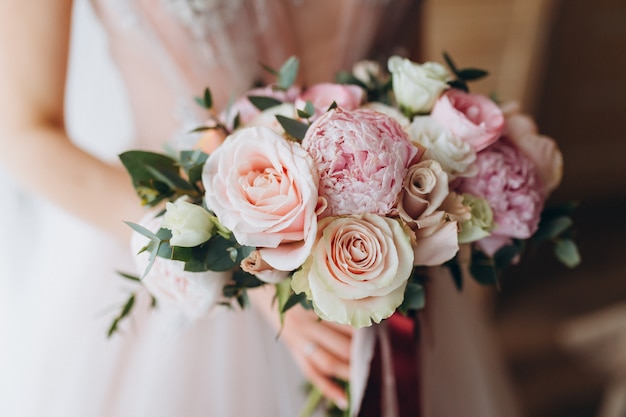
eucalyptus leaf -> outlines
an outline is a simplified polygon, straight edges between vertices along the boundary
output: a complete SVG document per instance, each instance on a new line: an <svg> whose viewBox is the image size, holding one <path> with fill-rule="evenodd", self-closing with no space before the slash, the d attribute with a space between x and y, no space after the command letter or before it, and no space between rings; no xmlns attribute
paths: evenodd
<svg viewBox="0 0 626 417"><path fill-rule="evenodd" d="M313 104L310 100L307 100L305 104L304 110L307 114L312 115L316 114L315 113L315 108Z"/></svg>
<svg viewBox="0 0 626 417"><path fill-rule="evenodd" d="M304 293L294 294L296 293L291 293L289 297L284 303L280 311L283 313L285 313L290 309L295 306L302 303L302 302L306 301L306 294Z"/></svg>
<svg viewBox="0 0 626 417"><path fill-rule="evenodd" d="M125 221L124 222L124 223L131 227L133 230L142 235L154 241L160 241L161 239L155 233L141 225L136 223Z"/></svg>
<svg viewBox="0 0 626 417"><path fill-rule="evenodd" d="M212 100L212 96L209 88L205 88L204 92L202 97L197 97L195 98L195 102L202 107L206 109L211 109L213 104Z"/></svg>
<svg viewBox="0 0 626 417"><path fill-rule="evenodd" d="M175 246L171 246L171 254L170 259L180 261L187 262L193 259L193 252L192 248Z"/></svg>
<svg viewBox="0 0 626 417"><path fill-rule="evenodd" d="M328 107L327 111L330 111L337 108L338 107L338 103L337 105L336 101L333 101L329 107Z"/></svg>
<svg viewBox="0 0 626 417"><path fill-rule="evenodd" d="M163 183L167 185L170 189L174 190L191 191L195 191L195 189L189 182L185 180L181 177L179 172L173 173L169 171L161 171L151 166L147 166L146 169L152 174L154 178Z"/></svg>
<svg viewBox="0 0 626 417"><path fill-rule="evenodd" d="M486 77L489 73L485 70L474 68L465 68L457 72L457 76L461 79L465 81L474 81Z"/></svg>
<svg viewBox="0 0 626 417"><path fill-rule="evenodd" d="M421 284L413 283L408 283L405 290L404 299L399 309L402 312L406 314L411 310L420 310L424 308L425 304L425 293L424 288Z"/></svg>
<svg viewBox="0 0 626 417"><path fill-rule="evenodd" d="M460 80L452 80L454 81L450 81L447 83L450 87L461 90L465 92L469 92L469 89L467 85L464 81Z"/></svg>
<svg viewBox="0 0 626 417"><path fill-rule="evenodd" d="M571 218L566 216L561 216L553 218L544 221L542 220L539 225L537 232L533 235L533 239L541 240L548 239L553 239L558 237L572 226L573 222Z"/></svg>
<svg viewBox="0 0 626 417"><path fill-rule="evenodd" d="M127 274L120 271L117 271L118 275L129 280L137 282L141 282L140 278L134 275Z"/></svg>
<svg viewBox="0 0 626 417"><path fill-rule="evenodd" d="M286 90L290 88L295 82L297 75L299 67L299 60L295 56L291 56L282 66L279 71L277 84L280 89Z"/></svg>
<svg viewBox="0 0 626 417"><path fill-rule="evenodd" d="M368 88L364 82L357 78L350 72L343 71L337 73L335 79L338 84L349 84L356 85L367 90Z"/></svg>
<svg viewBox="0 0 626 417"><path fill-rule="evenodd" d="M308 125L291 118L286 117L281 115L275 115L276 118L283 128L288 135L298 140L302 140L306 134L309 126Z"/></svg>
<svg viewBox="0 0 626 417"><path fill-rule="evenodd" d="M241 125L241 116L240 112L238 112L235 117L233 123L233 129L236 129L240 127Z"/></svg>
<svg viewBox="0 0 626 417"><path fill-rule="evenodd" d="M444 50L443 55L444 59L449 68L454 74L458 76L458 71L456 66L450 55L445 51Z"/></svg>
<svg viewBox="0 0 626 417"><path fill-rule="evenodd" d="M577 246L573 240L569 239L562 239L557 241L555 248L555 254L558 259L565 265L570 268L573 268L580 264L581 260L579 252Z"/></svg>
<svg viewBox="0 0 626 417"><path fill-rule="evenodd" d="M456 257L451 260L444 263L444 266L447 267L451 274L454 283L458 291L462 291L463 287L463 278L461 269L459 265Z"/></svg>
<svg viewBox="0 0 626 417"><path fill-rule="evenodd" d="M121 320L125 318L130 314L135 303L136 296L135 293L131 293L131 295L123 306L119 314L113 321L107 332L107 337L111 337L115 333L118 331L118 326Z"/></svg>
<svg viewBox="0 0 626 417"><path fill-rule="evenodd" d="M485 285L498 285L498 275L493 260L479 250L473 250L470 268L470 272L475 280L479 283Z"/></svg>
<svg viewBox="0 0 626 417"><path fill-rule="evenodd" d="M493 259L494 265L498 273L499 272L510 266L514 259L520 254L521 248L516 245L506 245L501 248L494 254Z"/></svg>
<svg viewBox="0 0 626 417"><path fill-rule="evenodd" d="M247 98L258 110L262 111L282 104L281 101L271 97L261 96L248 96Z"/></svg>

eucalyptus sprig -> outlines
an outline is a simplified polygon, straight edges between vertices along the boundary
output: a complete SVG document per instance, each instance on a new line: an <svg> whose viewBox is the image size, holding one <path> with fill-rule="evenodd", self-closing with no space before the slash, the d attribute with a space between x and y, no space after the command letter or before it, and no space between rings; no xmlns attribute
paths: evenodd
<svg viewBox="0 0 626 417"><path fill-rule="evenodd" d="M468 82L478 80L485 77L489 74L486 70L471 67L459 69L448 53L444 51L443 54L444 59L450 70L457 78L447 83L453 88L456 88L464 91L469 92Z"/></svg>

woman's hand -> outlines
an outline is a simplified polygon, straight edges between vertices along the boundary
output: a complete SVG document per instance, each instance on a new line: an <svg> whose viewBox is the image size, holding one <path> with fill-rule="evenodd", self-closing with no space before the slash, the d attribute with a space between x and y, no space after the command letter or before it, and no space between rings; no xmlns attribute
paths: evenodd
<svg viewBox="0 0 626 417"><path fill-rule="evenodd" d="M297 364L309 380L321 391L323 395L342 409L346 409L348 405L347 395L342 387L335 380L349 380L350 360L350 347L354 329L348 326L322 321L313 311L305 309L298 305L292 308L286 313L282 329L280 329L279 316L275 306L272 302L274 294L271 288L263 288L250 291L250 297L254 305L280 334L280 337L289 349Z"/></svg>

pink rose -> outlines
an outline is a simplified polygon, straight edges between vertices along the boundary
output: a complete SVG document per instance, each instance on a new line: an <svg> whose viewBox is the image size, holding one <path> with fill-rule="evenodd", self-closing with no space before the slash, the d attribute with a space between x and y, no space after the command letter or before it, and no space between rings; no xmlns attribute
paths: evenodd
<svg viewBox="0 0 626 417"><path fill-rule="evenodd" d="M529 116L519 113L515 113L506 116L506 126L504 134L509 139L533 162L536 171L544 187L544 194L547 195L555 189L559 184L561 180L563 171L563 160L562 155L556 144L551 138L538 134L536 123Z"/></svg>
<svg viewBox="0 0 626 417"><path fill-rule="evenodd" d="M457 222L448 220L443 206L449 196L448 177L438 162L433 160L425 160L409 167L398 202L398 211L400 216L409 226L413 230L415 239L414 250L414 261L416 265L439 265L454 257L458 249ZM456 206L452 207L457 210Z"/></svg>
<svg viewBox="0 0 626 417"><path fill-rule="evenodd" d="M296 293L305 293L312 302L317 314L323 319L357 327L369 326L391 316L403 300L405 288L413 267L413 250L408 236L399 221L391 218L365 213L360 215L340 217L328 217L320 220L317 239L311 254L300 270L295 273L292 280L292 287Z"/></svg>
<svg viewBox="0 0 626 417"><path fill-rule="evenodd" d="M245 126L260 113L260 110L252 104L248 98L250 96L260 96L273 98L282 102L293 103L300 92L300 88L295 86L291 87L286 91L274 89L271 85L260 88L252 89L247 92L224 111L220 115L220 119L229 130L234 129L234 119L239 115L241 126Z"/></svg>
<svg viewBox="0 0 626 417"><path fill-rule="evenodd" d="M289 271L299 267L306 258L315 238L317 219L316 214L318 177L312 160L298 143L288 141L271 129L262 127L241 128L228 137L222 146L210 156L205 165L202 179L206 189L205 199L207 207L214 212L222 224L233 232L238 242L244 245L259 247L262 258L275 269Z"/></svg>
<svg viewBox="0 0 626 417"><path fill-rule="evenodd" d="M542 183L536 173L532 162L516 147L506 139L502 139L477 155L476 164L479 173L473 178L463 178L459 185L459 190L487 200L492 210L496 225L492 232L492 237L499 240L498 245L491 245L490 250L497 249L507 242L504 238L527 239L536 231L545 199Z"/></svg>
<svg viewBox="0 0 626 417"><path fill-rule="evenodd" d="M350 111L339 108L326 113L310 126L301 144L311 155L319 172L319 194L328 201L328 207L324 215L336 215L366 213L388 214L395 205L408 166L417 153L417 149L410 142L405 132L394 119L381 113L369 110L361 109Z"/></svg>
<svg viewBox="0 0 626 417"><path fill-rule="evenodd" d="M450 89L437 100L431 114L434 119L451 132L469 144L478 152L498 140L504 127L504 117L499 107L484 95L466 93L457 89Z"/></svg>
<svg viewBox="0 0 626 417"><path fill-rule="evenodd" d="M223 288L231 276L230 272L217 272L213 271L197 272L184 271L184 262L167 259L157 256L148 274L143 278L142 282L150 294L155 297L159 305L179 312L190 319L197 319L213 310L220 302L224 301ZM131 240L131 249L136 256L135 260L139 273L143 274L149 263L149 252L145 251L139 253L149 242L148 238L134 231ZM141 225L156 233L160 228L162 217L155 218L152 212L140 221Z"/></svg>
<svg viewBox="0 0 626 417"><path fill-rule="evenodd" d="M314 120L318 118L327 111L334 101L340 107L346 110L355 110L360 106L364 96L364 90L360 87L353 85L348 85L328 83L320 83L312 86L306 89L296 100L295 104L297 109L303 110L307 101L311 102L315 110L315 114L310 120Z"/></svg>

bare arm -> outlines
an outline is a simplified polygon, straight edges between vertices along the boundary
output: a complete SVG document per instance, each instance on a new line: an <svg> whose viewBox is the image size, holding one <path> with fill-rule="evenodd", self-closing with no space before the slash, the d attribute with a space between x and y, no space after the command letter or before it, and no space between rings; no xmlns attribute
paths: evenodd
<svg viewBox="0 0 626 417"><path fill-rule="evenodd" d="M127 237L131 230L122 223L123 219L135 219L140 216L141 210L127 175L119 168L108 165L73 145L66 133L64 125L64 94L67 63L72 0L0 0L0 150L0 165L24 188L47 199L89 222L121 237Z"/></svg>

